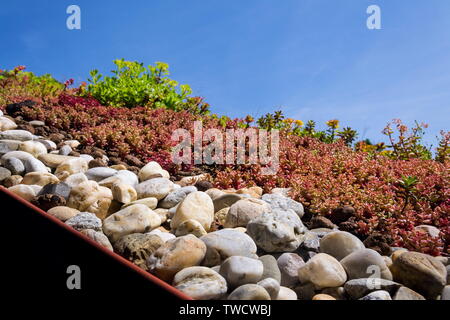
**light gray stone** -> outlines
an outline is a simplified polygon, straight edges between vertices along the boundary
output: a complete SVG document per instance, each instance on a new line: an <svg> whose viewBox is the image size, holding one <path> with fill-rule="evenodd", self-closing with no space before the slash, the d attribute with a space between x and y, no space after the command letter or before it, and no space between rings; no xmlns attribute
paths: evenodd
<svg viewBox="0 0 450 320"><path fill-rule="evenodd" d="M393 280L392 274L389 269L386 265L385 261L381 255L377 252L371 249L361 249L356 251L355 251L348 255L343 259L340 262L346 271L349 279L354 279L367 278L371 276L376 272L379 273L379 277L383 279L389 280Z"/></svg>
<svg viewBox="0 0 450 320"><path fill-rule="evenodd" d="M392 300L391 296L390 296L389 292L381 290L377 291L375 291L367 295L360 299L361 300Z"/></svg>
<svg viewBox="0 0 450 320"><path fill-rule="evenodd" d="M227 284L225 279L217 272L211 269L211 268L195 266L186 268L178 272L175 276L172 285L177 289L196 300L205 300L220 299L227 293Z"/></svg>
<svg viewBox="0 0 450 320"><path fill-rule="evenodd" d="M320 253L326 253L334 257L338 260L341 260L351 253L360 249L364 249L365 247L361 240L360 240L355 236L347 232L341 231L336 231L328 234L323 237L320 242Z"/></svg>
<svg viewBox="0 0 450 320"><path fill-rule="evenodd" d="M284 253L278 258L277 262L279 269L281 273L281 285L286 286L292 286L299 282L298 275L298 271L301 267L305 265L304 261L298 254L294 253Z"/></svg>
<svg viewBox="0 0 450 320"><path fill-rule="evenodd" d="M391 281L383 279L373 278L363 278L357 279L350 280L345 283L344 287L348 295L353 299L358 299L376 290L383 290L393 294L401 287L401 284Z"/></svg>
<svg viewBox="0 0 450 320"><path fill-rule="evenodd" d="M182 187L169 193L165 198L160 201L158 205L159 207L169 209L175 206L185 199L188 194L195 192L197 192L197 188L194 186L185 186L187 187Z"/></svg>
<svg viewBox="0 0 450 320"><path fill-rule="evenodd" d="M245 233L232 229L223 229L218 231L212 232L200 238L207 246L207 251L203 265L210 267L220 264L229 257L234 256L243 256L253 258L257 258L256 252L257 248L253 240Z"/></svg>
<svg viewBox="0 0 450 320"><path fill-rule="evenodd" d="M84 173L88 179L89 180L93 180L97 182L99 182L105 179L115 175L118 171L114 169L106 167L97 167L89 169Z"/></svg>
<svg viewBox="0 0 450 320"><path fill-rule="evenodd" d="M67 220L66 221L65 223L71 227L79 231L83 230L84 229L91 229L97 231L101 231L102 229L102 221L95 215L91 213L85 212L80 212L80 213L73 217Z"/></svg>
<svg viewBox="0 0 450 320"><path fill-rule="evenodd" d="M296 250L303 241L304 237L303 235L307 230L297 214L292 211L287 211L275 210L269 213L267 211L249 222L247 226L247 232L259 247L267 252L291 252Z"/></svg>
<svg viewBox="0 0 450 320"><path fill-rule="evenodd" d="M340 263L336 259L329 255L323 253L319 253L312 258L303 266L298 270L299 279L301 283L312 283L317 289L321 289L331 287L337 287L341 286L346 282L347 278L346 272Z"/></svg>
<svg viewBox="0 0 450 320"><path fill-rule="evenodd" d="M23 175L25 172L25 167L23 163L23 162L16 158L12 157L8 158L4 161L4 167L8 169L14 175Z"/></svg>
<svg viewBox="0 0 450 320"><path fill-rule="evenodd" d="M0 132L0 139L11 140L24 141L33 140L33 134L25 130L8 130Z"/></svg>
<svg viewBox="0 0 450 320"><path fill-rule="evenodd" d="M270 205L273 210L280 210L284 211L291 210L296 213L299 217L300 218L302 218L304 214L304 209L302 204L278 193L273 193L275 194L264 194L261 199L265 201Z"/></svg>
<svg viewBox="0 0 450 320"><path fill-rule="evenodd" d="M247 284L237 288L228 296L228 300L271 300L269 293L261 286L260 286L256 284Z"/></svg>
<svg viewBox="0 0 450 320"><path fill-rule="evenodd" d="M253 283L257 283L261 279L263 272L263 266L262 262L256 259L240 256L231 256L224 261L221 265L219 273L226 279L229 286L233 288L246 284Z"/></svg>
<svg viewBox="0 0 450 320"><path fill-rule="evenodd" d="M278 280L271 278L265 278L257 283L257 285L259 285L265 289L269 294L272 300L275 300L278 296L280 289L280 285Z"/></svg>

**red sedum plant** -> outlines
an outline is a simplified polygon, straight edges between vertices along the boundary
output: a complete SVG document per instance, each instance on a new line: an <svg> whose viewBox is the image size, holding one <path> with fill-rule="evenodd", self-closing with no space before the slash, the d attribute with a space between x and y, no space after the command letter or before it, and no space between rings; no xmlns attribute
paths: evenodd
<svg viewBox="0 0 450 320"><path fill-rule="evenodd" d="M207 168L212 175L215 186L222 188L240 188L258 185L268 192L274 187L291 188L290 196L304 204L306 211L311 214L324 215L332 218L337 207L350 204L355 210L355 228L353 232L363 238L375 232L390 236L394 241L393 245L405 247L409 249L434 255L450 254L450 170L448 154L448 133L444 133L438 151L438 161L423 156L412 158L377 152L361 144L354 150L348 145L354 134L349 131L350 139L330 139L329 143L317 136L305 134L310 126L298 130L301 134L292 134L292 130L304 126L300 121L266 118L262 126L272 127L284 121L280 126L279 169L276 175L261 175L259 165L215 165ZM77 89L65 88L55 99L52 92L51 99L35 99L38 104L33 107L22 107L21 116L26 120L42 120L51 128L68 132L83 144L99 147L107 151L117 153L122 157L132 155L143 161L156 161L173 174L180 170L190 169L190 165L180 166L171 162L171 150L177 144L170 139L176 129L183 128L193 132L193 122L201 119L204 129L248 128L253 119L233 120L226 117L209 116L185 111L176 112L171 110L140 107L129 109L103 106L93 97L79 97ZM24 101L34 90L14 88L22 82L10 75L2 84L0 92L3 104ZM417 144L416 136L402 138L396 146L398 155L424 152ZM437 239L415 229L418 225L432 225L442 231ZM329 125L337 127L337 120Z"/></svg>

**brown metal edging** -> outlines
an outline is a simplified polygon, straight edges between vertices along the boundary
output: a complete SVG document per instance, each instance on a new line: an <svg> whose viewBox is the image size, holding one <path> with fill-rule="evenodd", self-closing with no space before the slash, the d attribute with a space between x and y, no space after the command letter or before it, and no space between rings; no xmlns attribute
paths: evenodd
<svg viewBox="0 0 450 320"><path fill-rule="evenodd" d="M143 277L165 290L176 296L178 298L184 300L193 300L193 299L177 289L160 279L148 272L142 269L116 253L107 249L83 234L65 224L65 223L50 215L41 209L10 191L3 186L0 186L0 191L24 205L46 219L51 221L60 227L66 230L84 241L88 243L112 258L119 263L126 266Z"/></svg>

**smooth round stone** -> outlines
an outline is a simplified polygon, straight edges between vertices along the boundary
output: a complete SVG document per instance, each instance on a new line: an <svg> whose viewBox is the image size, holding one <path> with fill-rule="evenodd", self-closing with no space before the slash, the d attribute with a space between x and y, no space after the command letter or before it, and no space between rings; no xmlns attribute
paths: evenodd
<svg viewBox="0 0 450 320"><path fill-rule="evenodd" d="M62 146L59 150L58 154L61 155L67 156L68 155L73 151L71 147L69 145L66 145Z"/></svg>
<svg viewBox="0 0 450 320"><path fill-rule="evenodd" d="M81 143L79 142L81 141L75 140L67 140L63 142L65 146L66 145L70 146L73 149L77 148Z"/></svg>
<svg viewBox="0 0 450 320"><path fill-rule="evenodd" d="M257 257L256 252L257 248L254 242L247 234L231 229L223 229L218 231L212 232L200 238L206 245L207 250L204 262L203 260L203 265L210 267L220 264L229 257L234 256L243 256L253 258Z"/></svg>
<svg viewBox="0 0 450 320"><path fill-rule="evenodd" d="M168 194L164 199L160 201L159 206L159 207L169 209L175 206L185 199L188 194L192 193L197 191L197 188L193 186L188 186L186 187L182 187Z"/></svg>
<svg viewBox="0 0 450 320"><path fill-rule="evenodd" d="M111 251L113 251L112 245L111 244L108 238L101 232L91 229L84 229L80 231L82 233L89 238L100 245Z"/></svg>
<svg viewBox="0 0 450 320"><path fill-rule="evenodd" d="M404 248L398 248L394 250L393 251L391 255L391 259L393 262L401 255L406 252L408 252L408 250Z"/></svg>
<svg viewBox="0 0 450 320"><path fill-rule="evenodd" d="M281 273L277 263L277 260L271 255L265 255L258 258L263 264L263 270L264 268L263 274L260 279L272 278L279 282L280 284L281 280Z"/></svg>
<svg viewBox="0 0 450 320"><path fill-rule="evenodd" d="M65 183L71 188L73 188L83 183L88 181L88 180L84 173L79 173L71 175L64 179L64 183Z"/></svg>
<svg viewBox="0 0 450 320"><path fill-rule="evenodd" d="M332 256L338 260L342 260L344 258L348 255L360 249L364 249L365 247L361 240L360 240L355 236L347 232L341 231L336 231L328 234L323 237L320 242L320 252L328 254Z"/></svg>
<svg viewBox="0 0 450 320"><path fill-rule="evenodd" d="M285 300L283 301L292 300L298 300L298 298L297 293L293 290L287 287L283 286L281 286L277 297L276 300Z"/></svg>
<svg viewBox="0 0 450 320"><path fill-rule="evenodd" d="M112 186L111 190L113 195L113 199L121 203L130 203L136 200L137 200L137 193L135 189L131 186L123 183L117 183Z"/></svg>
<svg viewBox="0 0 450 320"><path fill-rule="evenodd" d="M393 300L405 300L409 301L414 300L425 300L425 298L421 295L414 291L406 287L400 287L395 294L393 298Z"/></svg>
<svg viewBox="0 0 450 320"><path fill-rule="evenodd" d="M257 245L260 248L267 252L291 252L297 249L303 241L303 235L307 229L305 227L297 214L292 211L284 211L276 210L271 212L266 212L249 222L247 226L247 232Z"/></svg>
<svg viewBox="0 0 450 320"><path fill-rule="evenodd" d="M56 168L65 162L65 161L70 160L78 159L77 157L67 156L57 154L53 154L49 153L47 154L43 154L38 157L38 159L44 163L47 166L51 168Z"/></svg>
<svg viewBox="0 0 450 320"><path fill-rule="evenodd" d="M231 207L233 204L242 199L242 195L232 194L225 194L213 200L214 208L214 212L217 212L222 209L227 207Z"/></svg>
<svg viewBox="0 0 450 320"><path fill-rule="evenodd" d="M178 236L183 236L189 234L191 234L199 238L207 234L201 223L196 220L190 219L186 220L178 226L175 232L175 234L178 238Z"/></svg>
<svg viewBox="0 0 450 320"><path fill-rule="evenodd" d="M69 197L71 189L66 183L63 182L61 183L52 184L52 183L44 185L40 192L36 195L39 196L47 194L50 194L59 196L67 200Z"/></svg>
<svg viewBox="0 0 450 320"><path fill-rule="evenodd" d="M24 141L33 140L33 134L25 130L8 130L0 132L0 140L5 139L5 140L9 140Z"/></svg>
<svg viewBox="0 0 450 320"><path fill-rule="evenodd" d="M12 158L16 158L23 162L30 159L34 159L34 157L29 153L22 151L13 151L6 153L2 156L1 161L3 165L7 159Z"/></svg>
<svg viewBox="0 0 450 320"><path fill-rule="evenodd" d="M162 231L158 229L155 229L150 232L146 234L153 234L158 236L163 240L161 241L166 242L168 241L176 238L176 236L171 233L167 232L162 232Z"/></svg>
<svg viewBox="0 0 450 320"><path fill-rule="evenodd" d="M48 184L55 184L59 183L59 179L57 177L50 173L46 172L30 172L25 175L22 181L22 184L31 185L37 185L44 186Z"/></svg>
<svg viewBox="0 0 450 320"><path fill-rule="evenodd" d="M100 186L94 181L86 181L72 187L69 198L67 202L67 206L83 211L90 212L96 214L99 218L103 219L107 216L109 208L113 199L111 190ZM67 179L65 182L67 183Z"/></svg>
<svg viewBox="0 0 450 320"><path fill-rule="evenodd" d="M203 192L194 192L187 195L185 199L179 204L175 213L171 221L171 229L177 229L180 224L187 220L195 220L199 222L203 227L208 232L214 219L214 211L213 202L207 194Z"/></svg>
<svg viewBox="0 0 450 320"><path fill-rule="evenodd" d="M115 184L118 183L122 183L127 184L133 187L137 191L138 182L138 178L135 173L132 172L128 170L120 170L114 175L105 179L100 181L98 185L104 186L110 188Z"/></svg>
<svg viewBox="0 0 450 320"><path fill-rule="evenodd" d="M11 175L10 177L6 178L2 181L3 186L4 186L7 188L9 188L16 185L20 184L20 183L23 179L23 177L19 175Z"/></svg>
<svg viewBox="0 0 450 320"><path fill-rule="evenodd" d="M29 185L34 191L36 195L41 191L43 187L39 185L35 185L31 184L33 185Z"/></svg>
<svg viewBox="0 0 450 320"><path fill-rule="evenodd" d="M246 284L251 283L255 283L262 279L261 278L263 273L263 265L261 261L254 259L246 257L240 256L231 256L224 261L221 265L219 273L226 279L229 286L233 288Z"/></svg>
<svg viewBox="0 0 450 320"><path fill-rule="evenodd" d="M37 141L24 141L26 142L22 142L19 146L17 150L27 152L31 154L35 157L37 158L39 156L43 154L47 154L47 148L41 143Z"/></svg>
<svg viewBox="0 0 450 320"><path fill-rule="evenodd" d="M35 141L42 143L40 144L42 144L46 147L47 151L52 151L57 149L57 146L53 141L49 140L39 139Z"/></svg>
<svg viewBox="0 0 450 320"><path fill-rule="evenodd" d="M153 234L149 234L133 233L120 238L117 242L114 243L114 247L115 251L122 256L135 264L139 267L145 270L148 270L147 266L146 261L150 255L154 253L158 248L164 244L164 241L158 236Z"/></svg>
<svg viewBox="0 0 450 320"><path fill-rule="evenodd" d="M90 161L95 160L91 155L85 154L80 154L80 156L79 157L87 161L88 165L89 168L89 165ZM125 167L123 170L124 170L127 168ZM111 168L114 169L116 168Z"/></svg>
<svg viewBox="0 0 450 320"><path fill-rule="evenodd" d="M384 279L389 280L393 280L392 275L383 258L379 253L371 249L360 249L348 255L343 259L340 262L346 271L349 279L354 279L367 278L373 276Z"/></svg>
<svg viewBox="0 0 450 320"><path fill-rule="evenodd" d="M7 153L17 150L17 149L19 147L11 148L9 143L6 143L4 142L5 140L1 141L0 142L0 156L2 156Z"/></svg>
<svg viewBox="0 0 450 320"><path fill-rule="evenodd" d="M281 273L281 285L286 286L290 286L294 285L299 282L298 275L298 270L305 265L304 261L298 254L294 253L284 253L277 259L277 264Z"/></svg>
<svg viewBox="0 0 450 320"><path fill-rule="evenodd" d="M228 296L227 300L271 300L269 293L261 286L260 286L256 284L246 284L237 288Z"/></svg>
<svg viewBox="0 0 450 320"><path fill-rule="evenodd" d="M173 182L166 178L155 178L143 182L139 184L136 189L139 199L151 197L157 198L159 202L162 199L168 195L173 189ZM123 171L118 171L121 172Z"/></svg>
<svg viewBox="0 0 450 320"><path fill-rule="evenodd" d="M34 127L40 127L45 126L45 122L44 121L34 120L33 121L29 121L28 124Z"/></svg>
<svg viewBox="0 0 450 320"><path fill-rule="evenodd" d="M157 199L153 197L148 197L150 198L145 198L133 201L129 203L125 204L124 204L122 208L125 208L132 205L137 204L141 204L145 205L151 209L153 210L156 209L158 202L158 200Z"/></svg>
<svg viewBox="0 0 450 320"><path fill-rule="evenodd" d="M28 185L20 184L8 188L9 191L24 199L28 201L31 201L36 195L35 189Z"/></svg>
<svg viewBox="0 0 450 320"><path fill-rule="evenodd" d="M353 299L358 299L374 291L379 290L383 290L393 294L401 287L401 284L391 281L383 279L371 278L364 278L360 279L355 279L347 281L344 286L345 290L349 296Z"/></svg>
<svg viewBox="0 0 450 320"><path fill-rule="evenodd" d="M73 159L67 160L62 163L56 168L55 175L61 174L65 174L68 176L76 173L85 172L88 170L88 164L86 160L82 158L77 158Z"/></svg>
<svg viewBox="0 0 450 320"><path fill-rule="evenodd" d="M425 254L414 252L405 252L393 261L391 268L394 280L403 284L409 288L421 294L428 299L434 299L439 295L440 295L447 281L447 271L443 264L433 257Z"/></svg>
<svg viewBox="0 0 450 320"><path fill-rule="evenodd" d="M225 195L225 192L216 188L211 188L204 192L207 193L209 197L210 196L213 201L222 196Z"/></svg>
<svg viewBox="0 0 450 320"><path fill-rule="evenodd" d="M276 299L278 296L280 290L280 286L279 281L273 278L265 278L257 283L257 285L259 285L263 287L269 294L272 300L276 300Z"/></svg>
<svg viewBox="0 0 450 320"><path fill-rule="evenodd" d="M80 213L80 211L69 207L63 206L58 206L52 208L47 211L48 214L58 219L59 220L64 222L72 218Z"/></svg>
<svg viewBox="0 0 450 320"><path fill-rule="evenodd" d="M90 180L95 180L93 181L99 182L116 174L119 171L106 167L96 167L94 168L88 169L85 173L86 177Z"/></svg>
<svg viewBox="0 0 450 320"><path fill-rule="evenodd" d="M11 171L6 168L2 167L0 167L0 182L10 177L11 177L12 174Z"/></svg>
<svg viewBox="0 0 450 320"><path fill-rule="evenodd" d="M157 178L164 178L169 179L170 176L168 172L161 167L157 162L152 161L152 162L147 163L144 167L141 168L138 174L139 180L142 182L152 179Z"/></svg>
<svg viewBox="0 0 450 320"><path fill-rule="evenodd" d="M247 199L243 199L238 201L231 206L226 217L224 226L225 228L246 227L249 222L254 219L261 215L262 213L271 211L270 206L264 201L258 199L251 198Z"/></svg>
<svg viewBox="0 0 450 320"><path fill-rule="evenodd" d="M315 301L318 300L335 300L337 299L332 296L325 294L318 294L316 295L311 299Z"/></svg>
<svg viewBox="0 0 450 320"><path fill-rule="evenodd" d="M340 263L333 257L327 254L319 253L313 257L303 266L298 270L299 279L301 283L312 283L318 289L330 287L338 287L342 285L346 282L347 278L346 272Z"/></svg>
<svg viewBox="0 0 450 320"><path fill-rule="evenodd" d="M302 204L280 194L275 193L273 194L267 194L263 195L261 199L269 204L270 206L273 210L277 210L286 211L291 210L296 213L299 217L300 218L302 218L304 214L304 209Z"/></svg>
<svg viewBox="0 0 450 320"><path fill-rule="evenodd" d="M148 258L147 263L148 269L158 277L165 281L170 282L172 281L174 276L180 271L186 268L200 265L206 253L206 247L204 243L193 235L187 235L173 239L166 242L153 254Z"/></svg>
<svg viewBox="0 0 450 320"><path fill-rule="evenodd" d="M210 300L223 298L227 291L227 284L225 279L217 272L209 268L195 266L197 267L189 267L179 271L175 276L172 285L177 289L196 300Z"/></svg>
<svg viewBox="0 0 450 320"><path fill-rule="evenodd" d="M17 126L14 121L13 121L8 118L4 117L0 117L0 131L2 131L13 130L17 128Z"/></svg>
<svg viewBox="0 0 450 320"><path fill-rule="evenodd" d="M12 175L23 175L25 171L25 167L23 163L23 162L16 158L12 157L10 157L4 161L4 167L10 171Z"/></svg>
<svg viewBox="0 0 450 320"><path fill-rule="evenodd" d="M102 221L95 215L91 213L85 212L80 212L80 213L73 217L65 221L65 223L76 230L80 231L84 229L92 229L96 231L101 231L102 229Z"/></svg>
<svg viewBox="0 0 450 320"><path fill-rule="evenodd" d="M108 237L112 243L116 242L120 238L129 234L136 233L146 233L160 226L161 220L158 214L157 214L146 206L141 204L135 204L137 205L130 206L115 213L106 218L103 224L103 231Z"/></svg>
<svg viewBox="0 0 450 320"><path fill-rule="evenodd" d="M24 160L24 165L26 173L36 172L47 173L49 172L49 170L42 162L35 158L29 158L31 159Z"/></svg>
<svg viewBox="0 0 450 320"><path fill-rule="evenodd" d="M361 298L360 300L392 300L391 296L390 295L387 291L379 290L377 291L375 291Z"/></svg>

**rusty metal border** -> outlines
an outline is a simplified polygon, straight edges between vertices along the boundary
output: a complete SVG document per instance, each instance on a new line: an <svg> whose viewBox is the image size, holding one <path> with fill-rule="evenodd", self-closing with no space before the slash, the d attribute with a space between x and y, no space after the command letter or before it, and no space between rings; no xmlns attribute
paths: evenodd
<svg viewBox="0 0 450 320"><path fill-rule="evenodd" d="M27 207L38 215L45 219L52 221L55 225L68 231L82 241L86 242L100 251L109 256L118 263L123 265L142 276L142 277L155 284L163 290L167 291L171 294L182 300L193 300L193 299L177 289L160 279L148 272L140 268L121 256L107 249L83 234L70 227L61 221L42 210L24 199L13 193L3 186L0 186L0 192L1 192L14 199Z"/></svg>

